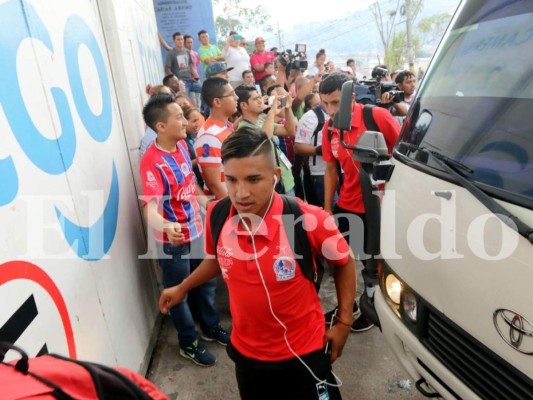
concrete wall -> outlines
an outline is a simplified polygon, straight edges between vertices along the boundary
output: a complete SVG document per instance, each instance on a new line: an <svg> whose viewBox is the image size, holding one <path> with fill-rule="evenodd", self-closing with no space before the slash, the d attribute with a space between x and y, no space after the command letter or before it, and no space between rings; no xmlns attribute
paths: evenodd
<svg viewBox="0 0 533 400"><path fill-rule="evenodd" d="M141 112L147 97L143 90L147 84L161 82L163 71L152 0L25 1L9 0L0 3L0 12L3 21L0 27L0 72L3 82L0 89L0 339L13 341L33 356L45 352L53 352L112 365L121 365L137 371L145 370L158 315L157 307L158 289L152 261L141 256L146 252L146 235L139 207L138 148L144 129Z"/></svg>

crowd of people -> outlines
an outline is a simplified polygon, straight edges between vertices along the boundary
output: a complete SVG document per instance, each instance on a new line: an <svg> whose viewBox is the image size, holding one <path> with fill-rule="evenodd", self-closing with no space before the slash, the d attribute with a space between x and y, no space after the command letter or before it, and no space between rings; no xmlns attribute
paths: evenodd
<svg viewBox="0 0 533 400"><path fill-rule="evenodd" d="M207 31L197 32L201 46L194 52L192 35L173 34L174 48L166 44L165 77L161 85L148 86L150 97L142 112L148 129L140 145L144 212L157 242L164 289L160 301L161 312L170 313L178 335L181 355L202 366L213 366L217 360L198 339L223 344L235 365L240 395L243 399L280 398L341 398L331 365L339 357L350 332L364 332L374 325L360 312L356 300L356 259L364 260L367 224L359 177L359 164L341 143L340 132L331 122L341 103L341 87L349 80L366 78L357 70L353 58L340 68L327 61L326 50L320 49L307 69L296 68L287 57L265 49L265 39L256 37L254 54L248 55L238 32L231 32L223 49L211 44ZM392 99L389 92L382 93L379 107L371 108L372 120L383 134L390 152L397 139L400 129L399 117L405 116L413 101L416 81L411 71L397 71L391 76L385 66L378 66L386 71L380 78L384 81L395 79L397 89L405 93L400 102ZM339 305L333 310L323 313L318 294L321 274L327 268L332 268ZM221 326L216 306L216 279L220 274L228 286L232 324L231 334ZM344 141L352 146L366 129L364 104L352 104L352 129L344 134ZM279 218L283 213L302 217L306 234L292 237L295 231ZM198 259L191 255L191 248L205 239L205 257ZM201 83L199 68L203 68L205 79ZM311 280L305 273L306 268L312 268ZM367 284L365 288L371 296L373 288ZM280 397L279 388L287 392Z"/></svg>

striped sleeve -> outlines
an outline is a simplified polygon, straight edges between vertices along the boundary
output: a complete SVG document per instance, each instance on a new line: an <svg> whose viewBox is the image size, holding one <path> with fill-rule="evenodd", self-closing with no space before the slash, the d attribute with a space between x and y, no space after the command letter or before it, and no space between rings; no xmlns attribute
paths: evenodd
<svg viewBox="0 0 533 400"><path fill-rule="evenodd" d="M216 167L221 166L221 144L220 140L216 137L212 135L208 134L203 135L198 137L195 146L195 150L200 167L205 166L212 167Z"/></svg>

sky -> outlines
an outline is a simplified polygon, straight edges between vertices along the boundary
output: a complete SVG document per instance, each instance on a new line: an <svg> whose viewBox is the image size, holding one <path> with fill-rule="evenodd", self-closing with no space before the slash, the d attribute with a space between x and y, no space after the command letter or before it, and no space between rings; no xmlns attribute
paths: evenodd
<svg viewBox="0 0 533 400"><path fill-rule="evenodd" d="M258 5L262 5L271 15L274 26L279 22L279 28L283 30L295 25L317 21L329 21L344 16L367 6L376 0L308 0L304 1L286 0L242 0L242 5L246 7L254 8Z"/></svg>

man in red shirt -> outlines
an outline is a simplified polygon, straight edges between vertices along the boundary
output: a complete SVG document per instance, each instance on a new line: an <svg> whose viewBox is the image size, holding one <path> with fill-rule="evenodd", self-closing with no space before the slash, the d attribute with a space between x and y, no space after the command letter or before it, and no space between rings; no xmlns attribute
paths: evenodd
<svg viewBox="0 0 533 400"><path fill-rule="evenodd" d="M345 240L339 232L332 218L320 208L297 200L301 209L312 254L325 257L333 267L339 305L336 325L326 331L322 309L314 284L302 274L301 258L295 257L282 218L284 199L273 190L280 177L280 168L275 166L272 147L266 134L258 128L242 127L229 136L222 146L222 159L231 206L228 218L221 229L217 244L213 242L209 220L213 208L209 207L206 218L206 253L213 256L204 260L198 269L180 285L165 290L160 299L160 310L165 314L170 307L183 299L187 291L221 273L228 287L233 326L227 353L235 363L236 375L241 398L246 399L282 398L287 399L340 399L340 393L330 366L342 353L352 322L352 310L356 286L355 261ZM331 353L329 358L324 349L327 342Z"/></svg>
<svg viewBox="0 0 533 400"><path fill-rule="evenodd" d="M270 51L265 51L265 40L261 37L255 38L255 43L256 51L250 56L250 61L256 84L259 84L261 80L267 73L265 70L265 63L274 63L275 57L274 53Z"/></svg>
<svg viewBox="0 0 533 400"><path fill-rule="evenodd" d="M179 284L199 265L199 260L187 257L191 252L191 242L200 238L203 232L198 200L205 208L207 201L196 181L187 147L185 142L187 121L183 115L181 107L175 103L171 95L167 94L153 95L143 109L143 114L146 124L157 133L156 139L148 148L142 158L140 168L143 192L144 213L158 243L159 261L163 277L163 286L169 287ZM184 300L171 309L171 317L177 331L180 348L179 354L202 366L210 366L215 364L216 358L210 353L206 351L198 340L198 335L188 302ZM203 284L190 294L196 309L202 332L202 339L226 345L230 335L221 328L219 315L215 308L215 295L216 281L212 280Z"/></svg>
<svg viewBox="0 0 533 400"><path fill-rule="evenodd" d="M361 257L365 255L367 234L366 227L366 218L359 176L360 163L353 159L353 151L342 146L339 129L332 128L331 140L327 132L331 127L334 116L340 105L342 84L350 79L345 74L335 73L330 75L320 83L319 90L322 105L331 118L324 125L322 139L322 156L327 165L324 178L324 209L331 215L335 215L340 231L344 234L353 251ZM398 123L386 108L373 107L373 117L378 127L383 134L390 153L398 138L400 127ZM363 118L363 104L353 104L351 131L344 133L343 140L349 145L354 146L362 133L367 130ZM361 315L355 321L352 327L352 331L361 332L369 329L374 325L365 317ZM333 200L339 180L337 162L339 162L344 175L343 181L336 205L333 208ZM354 317L359 315L356 302L354 308ZM326 323L330 318L334 311L326 314Z"/></svg>

